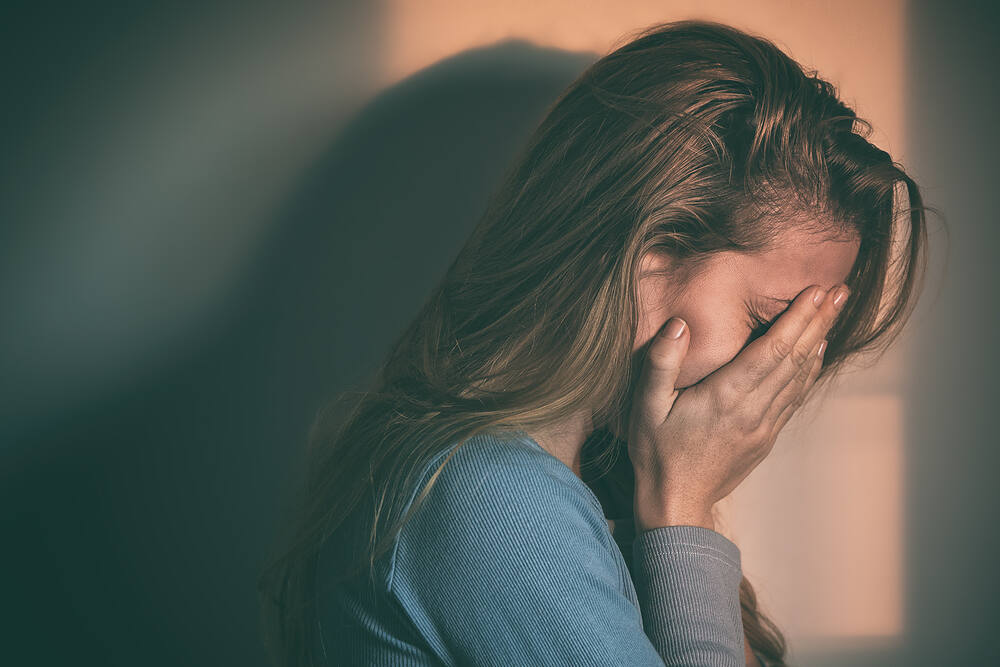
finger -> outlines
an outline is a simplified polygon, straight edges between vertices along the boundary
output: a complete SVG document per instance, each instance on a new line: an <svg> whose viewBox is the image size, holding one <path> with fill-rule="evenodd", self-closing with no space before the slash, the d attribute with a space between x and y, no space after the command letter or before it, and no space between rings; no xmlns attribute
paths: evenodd
<svg viewBox="0 0 1000 667"><path fill-rule="evenodd" d="M776 396L765 413L764 419L765 423L769 423L777 419L782 412L801 395L816 365L816 361L820 358L823 340L814 347L810 354L809 361L801 365L796 375Z"/></svg>
<svg viewBox="0 0 1000 667"><path fill-rule="evenodd" d="M690 339L689 328L683 319L675 317L668 320L649 344L636 389L636 399L634 406L643 422L654 427L662 424L670 410L678 393L675 387L681 364L686 354Z"/></svg>
<svg viewBox="0 0 1000 667"><path fill-rule="evenodd" d="M720 375L725 378L738 390L748 393L757 387L792 353L798 340L816 316L824 294L824 289L814 284L802 291L763 336L753 341L725 367Z"/></svg>
<svg viewBox="0 0 1000 667"><path fill-rule="evenodd" d="M829 331L846 302L849 291L845 285L840 285L829 291L826 295L815 318L809 323L794 346L792 351L760 385L760 390L766 395L778 394L796 375L804 365L808 367L811 353L815 351L816 347ZM844 297L837 300L840 290L844 291Z"/></svg>
<svg viewBox="0 0 1000 667"><path fill-rule="evenodd" d="M775 425L772 431L772 439L775 438L780 431L801 406L822 370L826 345L822 351L817 356L811 367L809 374L803 386L797 399L793 401L783 409L777 418Z"/></svg>

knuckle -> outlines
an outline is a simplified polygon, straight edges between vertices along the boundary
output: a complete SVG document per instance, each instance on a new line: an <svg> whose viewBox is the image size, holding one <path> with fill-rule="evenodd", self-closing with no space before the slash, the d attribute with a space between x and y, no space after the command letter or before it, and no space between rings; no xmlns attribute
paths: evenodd
<svg viewBox="0 0 1000 667"><path fill-rule="evenodd" d="M738 410L731 408L720 415L720 421L724 430L730 433L741 434L745 432L744 418L741 412Z"/></svg>
<svg viewBox="0 0 1000 667"><path fill-rule="evenodd" d="M789 356L793 350L793 344L781 337L777 337L772 341L771 346L772 352L779 358L783 359Z"/></svg>
<svg viewBox="0 0 1000 667"><path fill-rule="evenodd" d="M752 440L760 446L766 446L768 441L771 437L771 429L769 425L760 420L749 433Z"/></svg>
<svg viewBox="0 0 1000 667"><path fill-rule="evenodd" d="M802 367L796 374L794 380L798 385L805 385L812 374L812 364L806 363L802 365Z"/></svg>
<svg viewBox="0 0 1000 667"><path fill-rule="evenodd" d="M790 355L794 363L799 366L807 366L807 362L809 361L811 355L809 349L806 349L801 346L796 346Z"/></svg>
<svg viewBox="0 0 1000 667"><path fill-rule="evenodd" d="M748 403L744 403L734 413L734 419L740 431L747 434L756 440L763 425L763 412Z"/></svg>
<svg viewBox="0 0 1000 667"><path fill-rule="evenodd" d="M724 408L726 400L729 395L729 389L727 383L710 383L705 385L706 393L709 401L713 409L718 411Z"/></svg>
<svg viewBox="0 0 1000 667"><path fill-rule="evenodd" d="M742 398L745 394L745 388L740 382L738 378L725 382L721 382L714 393L717 404L721 406L731 407L735 404L738 405L742 402Z"/></svg>
<svg viewBox="0 0 1000 667"><path fill-rule="evenodd" d="M711 414L716 415L725 415L729 414L729 409L733 402L730 395L730 391L723 386L717 386L707 392L707 400Z"/></svg>

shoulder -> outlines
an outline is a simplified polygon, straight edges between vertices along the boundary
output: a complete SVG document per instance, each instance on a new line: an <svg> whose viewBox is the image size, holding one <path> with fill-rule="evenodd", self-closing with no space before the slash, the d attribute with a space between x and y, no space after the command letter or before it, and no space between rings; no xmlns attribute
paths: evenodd
<svg viewBox="0 0 1000 667"><path fill-rule="evenodd" d="M425 472L426 480L435 475L434 483L401 528L393 554L387 589L396 606L446 663L537 664L606 664L615 651L632 656L652 648L643 634L638 605L628 590L628 575L595 495L574 472L530 439L478 436L439 456Z"/></svg>
<svg viewBox="0 0 1000 667"><path fill-rule="evenodd" d="M609 549L611 536L599 501L587 485L564 464L529 438L481 434L438 454L424 470L407 505L407 509L420 499L398 536L387 574L390 587L400 562L422 561L430 553L437 559L454 560L459 567L498 567L526 556L539 556L539 552L575 541L580 548Z"/></svg>
<svg viewBox="0 0 1000 667"><path fill-rule="evenodd" d="M600 502L587 485L564 464L526 436L500 436L482 434L471 438L460 446L448 450L437 462L440 467L430 494L435 494L438 506L445 506L455 503L463 505L483 499L534 500L542 496L557 496L567 500L582 501L589 507L600 511ZM436 470L427 470L424 477L434 475Z"/></svg>

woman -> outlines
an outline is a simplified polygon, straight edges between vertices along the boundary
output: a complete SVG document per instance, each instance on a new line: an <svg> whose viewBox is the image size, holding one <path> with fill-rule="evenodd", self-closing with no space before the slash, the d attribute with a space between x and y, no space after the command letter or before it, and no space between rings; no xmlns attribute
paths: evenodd
<svg viewBox="0 0 1000 667"><path fill-rule="evenodd" d="M887 154L865 140L870 128L836 97L834 86L808 73L769 42L716 23L688 21L655 25L589 67L556 101L494 197L479 225L409 328L398 339L371 388L331 407L312 432L310 476L294 541L261 579L271 622L267 639L281 664L654 664L699 665L784 664L785 640L756 606L753 589L741 574L738 547L715 530L712 510L767 454L781 428L816 386L855 354L888 346L912 309L925 253L924 215L918 187ZM897 184L909 200L905 211L894 202ZM902 240L892 231L898 219L907 233Z"/></svg>

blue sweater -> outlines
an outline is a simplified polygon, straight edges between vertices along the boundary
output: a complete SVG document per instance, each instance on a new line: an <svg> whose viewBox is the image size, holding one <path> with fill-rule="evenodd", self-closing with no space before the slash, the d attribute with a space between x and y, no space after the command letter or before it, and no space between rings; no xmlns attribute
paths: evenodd
<svg viewBox="0 0 1000 667"><path fill-rule="evenodd" d="M364 577L345 585L330 586L321 550L317 579L320 650L329 665L625 665L744 666L744 640L738 591L741 575L739 547L717 532L697 526L671 526L640 532L632 544L632 573L610 531L600 503L591 489L569 468L526 435L508 439L486 434L469 439L445 464L429 494L400 532L391 551L377 562L375 583ZM441 451L422 473L419 490L450 450Z"/></svg>

